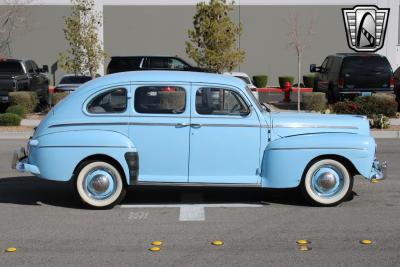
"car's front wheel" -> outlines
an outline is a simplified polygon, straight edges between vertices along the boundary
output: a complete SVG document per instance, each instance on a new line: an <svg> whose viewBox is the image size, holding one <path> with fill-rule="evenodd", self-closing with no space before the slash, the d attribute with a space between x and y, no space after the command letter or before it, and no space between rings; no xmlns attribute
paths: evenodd
<svg viewBox="0 0 400 267"><path fill-rule="evenodd" d="M312 163L310 167L307 170L303 178L301 186L304 195L313 204L321 206L333 206L337 205L349 197L352 192L353 184L353 177L345 166L341 163L332 159L322 159Z"/></svg>
<svg viewBox="0 0 400 267"><path fill-rule="evenodd" d="M125 190L123 180L121 174L115 166L107 162L101 161L89 161L82 164L79 169L76 179L76 189L82 201L86 204L93 208L111 208L120 202L125 197Z"/></svg>

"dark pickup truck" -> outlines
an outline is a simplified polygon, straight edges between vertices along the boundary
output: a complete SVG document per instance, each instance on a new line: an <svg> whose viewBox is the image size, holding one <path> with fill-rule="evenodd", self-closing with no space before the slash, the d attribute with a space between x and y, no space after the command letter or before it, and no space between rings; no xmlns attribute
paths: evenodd
<svg viewBox="0 0 400 267"><path fill-rule="evenodd" d="M9 92L22 91L32 91L37 93L38 97L41 102L46 103L48 99L48 89L49 81L47 75L44 73L48 72L48 66L45 65L41 68L38 67L36 63L32 60L6 59L0 59L0 103L6 103L10 100L8 96Z"/></svg>

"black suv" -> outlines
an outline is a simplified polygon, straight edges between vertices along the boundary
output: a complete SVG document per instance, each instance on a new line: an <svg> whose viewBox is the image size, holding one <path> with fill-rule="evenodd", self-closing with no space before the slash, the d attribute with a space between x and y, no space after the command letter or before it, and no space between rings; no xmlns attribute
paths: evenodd
<svg viewBox="0 0 400 267"><path fill-rule="evenodd" d="M43 73L48 72L48 66L45 65L41 68L38 67L36 63L32 60L6 59L0 59L0 102L6 103L9 101L8 97L8 93L14 91L31 91L36 92L41 102L46 103L48 99L48 89L49 81L47 75Z"/></svg>
<svg viewBox="0 0 400 267"><path fill-rule="evenodd" d="M339 53L337 54L328 56L318 68L315 64L310 64L310 72L317 72L316 79L315 91L325 92L330 103L346 98L353 98L360 95L364 96L379 92L393 92L394 84L394 80L391 66L386 57L378 54L364 53Z"/></svg>
<svg viewBox="0 0 400 267"><path fill-rule="evenodd" d="M148 70L170 70L193 71L204 71L202 68L194 67L178 57L170 56L113 56L107 68L107 74L127 71Z"/></svg>

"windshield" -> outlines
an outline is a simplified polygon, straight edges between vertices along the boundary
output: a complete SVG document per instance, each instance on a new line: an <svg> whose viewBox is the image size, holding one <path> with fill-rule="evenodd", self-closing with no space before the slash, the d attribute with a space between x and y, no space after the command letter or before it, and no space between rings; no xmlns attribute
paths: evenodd
<svg viewBox="0 0 400 267"><path fill-rule="evenodd" d="M260 111L261 111L265 110L261 105L254 95L250 88L247 85L246 87L246 91L247 93L255 104Z"/></svg>
<svg viewBox="0 0 400 267"><path fill-rule="evenodd" d="M60 84L82 84L91 80L91 77L89 76L66 76L68 77L63 77L60 82Z"/></svg>
<svg viewBox="0 0 400 267"><path fill-rule="evenodd" d="M387 59L383 57L375 56L355 56L351 57L348 57L344 59L342 70L342 73L353 73L358 72L356 73L363 72L367 73L382 72L392 72L391 67Z"/></svg>
<svg viewBox="0 0 400 267"><path fill-rule="evenodd" d="M249 78L241 76L236 76L234 77L238 78L242 80L247 84L251 84L251 80L250 82Z"/></svg>
<svg viewBox="0 0 400 267"><path fill-rule="evenodd" d="M0 73L19 73L17 74L23 73L23 69L21 64L20 62L16 62L0 61Z"/></svg>

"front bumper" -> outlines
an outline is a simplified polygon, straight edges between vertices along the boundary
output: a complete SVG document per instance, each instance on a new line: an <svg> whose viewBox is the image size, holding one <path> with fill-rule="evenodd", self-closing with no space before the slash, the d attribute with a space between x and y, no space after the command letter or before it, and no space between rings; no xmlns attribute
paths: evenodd
<svg viewBox="0 0 400 267"><path fill-rule="evenodd" d="M372 167L371 174L369 178L370 181L373 181L382 180L386 178L387 163L385 161L381 163L376 159L373 162Z"/></svg>
<svg viewBox="0 0 400 267"><path fill-rule="evenodd" d="M11 165L12 169L16 169L19 172L26 172L31 173L35 175L39 175L40 173L40 171L38 167L34 165L28 163L28 158L25 152L25 149L21 148L20 152L14 151L14 152Z"/></svg>

